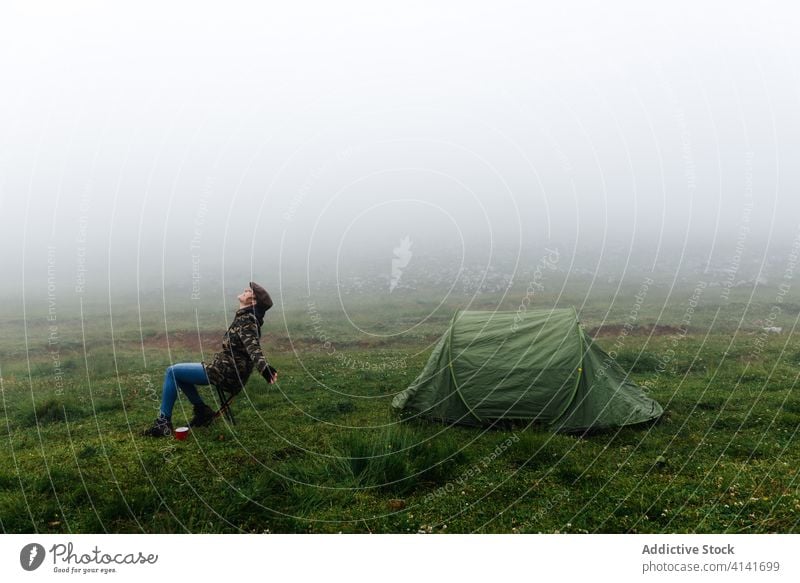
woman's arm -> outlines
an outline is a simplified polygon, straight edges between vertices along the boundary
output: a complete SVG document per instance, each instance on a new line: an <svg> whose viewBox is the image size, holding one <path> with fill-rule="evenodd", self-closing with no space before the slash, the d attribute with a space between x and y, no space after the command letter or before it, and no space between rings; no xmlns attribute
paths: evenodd
<svg viewBox="0 0 800 583"><path fill-rule="evenodd" d="M270 366L265 358L259 341L257 324L254 318L246 318L239 329L239 336L246 350L256 369L266 379L270 382L274 382L275 369Z"/></svg>

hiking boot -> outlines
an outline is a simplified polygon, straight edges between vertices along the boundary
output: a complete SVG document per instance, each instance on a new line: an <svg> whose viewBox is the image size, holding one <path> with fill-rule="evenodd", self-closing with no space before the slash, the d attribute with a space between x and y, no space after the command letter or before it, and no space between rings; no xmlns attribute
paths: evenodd
<svg viewBox="0 0 800 583"><path fill-rule="evenodd" d="M166 437L171 435L173 431L173 427L170 419L162 416L159 416L150 428L142 432L142 436L151 437Z"/></svg>
<svg viewBox="0 0 800 583"><path fill-rule="evenodd" d="M194 414L189 424L190 427L204 427L210 425L213 421L215 417L215 413L207 404L203 404L201 405L194 405Z"/></svg>

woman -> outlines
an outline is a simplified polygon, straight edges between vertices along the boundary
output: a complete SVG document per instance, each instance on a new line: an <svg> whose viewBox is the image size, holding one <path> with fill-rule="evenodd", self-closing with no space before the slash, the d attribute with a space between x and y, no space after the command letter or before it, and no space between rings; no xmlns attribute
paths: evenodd
<svg viewBox="0 0 800 583"><path fill-rule="evenodd" d="M151 427L143 432L144 437L162 437L171 435L173 430L171 415L177 396L177 387L181 389L192 404L194 415L189 425L193 427L210 425L215 416L214 411L204 403L195 386L212 384L234 394L238 393L245 385L254 367L271 384L277 380L277 371L267 363L262 352L259 340L265 312L272 307L273 303L266 289L251 281L249 285L238 297L239 306L232 324L223 337L222 351L216 353L211 364L199 363L183 363L170 366L166 372L163 387L160 414Z"/></svg>

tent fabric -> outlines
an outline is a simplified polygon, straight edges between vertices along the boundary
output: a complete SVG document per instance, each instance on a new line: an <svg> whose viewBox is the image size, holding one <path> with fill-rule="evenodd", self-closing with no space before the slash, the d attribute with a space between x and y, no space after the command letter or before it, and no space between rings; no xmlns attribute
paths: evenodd
<svg viewBox="0 0 800 583"><path fill-rule="evenodd" d="M548 425L552 430L568 432L628 425L654 420L663 413L662 407L627 377L625 371L584 333L574 308L511 312L459 311L454 315L448 330L438 341L426 365L412 384L393 399L392 407L408 416L469 425L483 425L502 420L527 420Z"/></svg>

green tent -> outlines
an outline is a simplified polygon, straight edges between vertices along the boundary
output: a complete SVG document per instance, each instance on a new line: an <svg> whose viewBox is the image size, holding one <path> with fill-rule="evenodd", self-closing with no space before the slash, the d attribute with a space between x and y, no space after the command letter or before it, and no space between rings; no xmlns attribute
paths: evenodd
<svg viewBox="0 0 800 583"><path fill-rule="evenodd" d="M393 399L392 406L408 417L418 416L441 421L471 425L483 425L502 419L529 420L548 425L553 431L580 431L641 423L658 418L664 412L659 403L645 395L641 387L629 380L625 371L584 333L573 308L566 309L507 312L461 311L455 314L448 330L437 343L424 369L412 384Z"/></svg>

